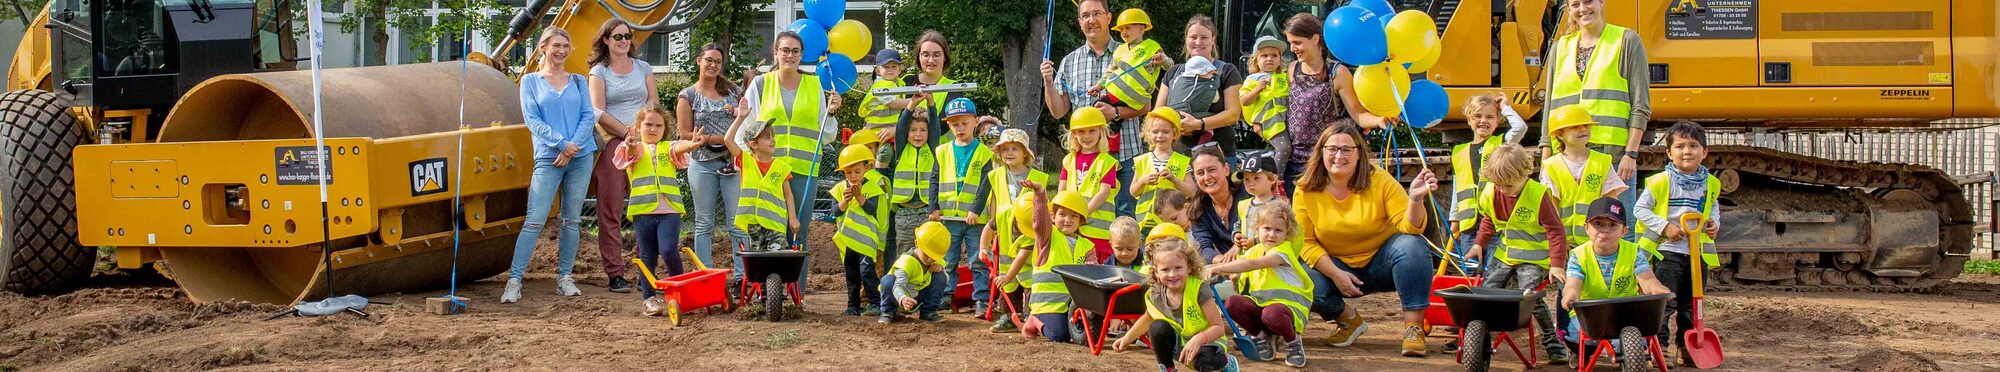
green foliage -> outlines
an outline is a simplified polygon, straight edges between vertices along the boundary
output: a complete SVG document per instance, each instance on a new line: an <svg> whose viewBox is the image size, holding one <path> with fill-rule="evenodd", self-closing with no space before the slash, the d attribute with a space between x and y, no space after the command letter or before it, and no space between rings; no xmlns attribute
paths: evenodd
<svg viewBox="0 0 2000 372"><path fill-rule="evenodd" d="M47 2L38 0L0 0L0 17L17 20L24 26L32 22L33 19Z"/></svg>
<svg viewBox="0 0 2000 372"><path fill-rule="evenodd" d="M342 33L357 33L367 23L370 32L383 32L380 27L384 24L402 30L405 39L417 45L435 45L471 31L495 40L504 35L506 28L506 16L513 14L516 9L497 0L345 0L355 2L353 9L338 19ZM420 50L416 60L420 62L433 61L437 56L430 56L426 48ZM442 11L430 24L426 25L432 4ZM481 15L488 13L498 14L502 17L492 17ZM306 18L302 15L295 18L302 20Z"/></svg>
<svg viewBox="0 0 2000 372"><path fill-rule="evenodd" d="M1967 273L1994 275L2000 275L2000 260L1970 260L1965 263L1964 270Z"/></svg>
<svg viewBox="0 0 2000 372"><path fill-rule="evenodd" d="M698 25L687 31L688 39L684 54L673 57L685 61L688 72L694 72L696 54L702 46L711 42L716 42L722 47L728 60L723 71L725 76L732 76L743 71L745 66L755 65L758 61L759 51L765 47L765 41L755 37L742 37L748 35L754 35L752 28L756 20L767 14L757 10L757 5L770 3L770 0L715 0L713 13Z"/></svg>

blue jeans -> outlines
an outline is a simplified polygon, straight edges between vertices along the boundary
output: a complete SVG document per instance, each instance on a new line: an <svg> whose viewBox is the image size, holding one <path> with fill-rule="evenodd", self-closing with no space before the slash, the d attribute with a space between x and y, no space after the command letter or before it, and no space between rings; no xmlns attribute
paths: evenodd
<svg viewBox="0 0 2000 372"><path fill-rule="evenodd" d="M717 171L729 166L729 160L724 157L712 160L692 162L689 167L689 181L693 205L690 213L694 214L693 245L698 260L712 266L714 237L718 230L725 231L732 240L725 246L733 247L747 240L747 234L733 225L733 216L736 212L740 191L740 175L721 175Z"/></svg>
<svg viewBox="0 0 2000 372"><path fill-rule="evenodd" d="M683 265L680 259L679 244L681 221L679 214L646 214L637 216L632 223L638 243L637 256L646 265L641 269L649 269L661 278L680 275L683 271ZM657 295L654 283L641 283L643 298L651 298ZM642 274L639 279L645 278Z"/></svg>
<svg viewBox="0 0 2000 372"><path fill-rule="evenodd" d="M1627 188L1620 194L1618 198L1627 209L1631 208L1636 205L1637 191L1638 186L1635 183L1636 180L1627 179L1623 180ZM1635 231L1628 231L1624 238L1625 241L1637 242L1638 238ZM1625 222L1626 226L1635 226L1633 214L1627 212ZM1613 172L1617 171L1614 167Z"/></svg>
<svg viewBox="0 0 2000 372"><path fill-rule="evenodd" d="M1387 240L1368 264L1361 268L1351 268L1336 257L1332 260L1336 267L1355 276L1364 283L1359 287L1364 295L1392 291L1398 294L1402 311L1421 311L1429 307L1429 293L1434 273L1433 256L1423 238L1414 235L1397 234ZM1331 281L1316 277L1314 312L1322 315L1342 313L1346 307L1345 300Z"/></svg>
<svg viewBox="0 0 2000 372"><path fill-rule="evenodd" d="M1115 215L1120 216L1134 216L1137 203L1136 198L1129 193L1125 192L1124 188L1131 184L1134 173L1132 166L1131 159L1119 159L1119 166L1116 173L1116 177L1118 181L1118 188L1113 190L1114 200Z"/></svg>
<svg viewBox="0 0 2000 372"><path fill-rule="evenodd" d="M947 293L955 294L956 285L960 280L956 269L963 260L970 260L966 264L970 269L973 288L972 298L981 301L987 298L990 285L989 271L984 262L974 258L979 253L978 241L985 225L969 225L963 222L945 221L943 223L951 237L944 260L946 271L940 274L951 290ZM952 297L948 295L943 298L934 298L940 302L938 308L948 308Z"/></svg>
<svg viewBox="0 0 2000 372"><path fill-rule="evenodd" d="M1058 314L1033 314L1032 317L1040 321L1042 325L1040 333L1047 340L1051 342L1064 343L1071 342L1072 335L1071 332L1071 316L1067 313L1062 313Z"/></svg>
<svg viewBox="0 0 2000 372"><path fill-rule="evenodd" d="M798 245L800 249L804 249L804 245L808 244L810 237L809 233L814 219L814 200L818 194L812 186L816 181L815 177L794 174L789 182L793 200L796 204L794 208L795 217L799 222L799 226L791 232L791 243ZM805 283L810 265L802 265L800 275L798 277L801 283Z"/></svg>
<svg viewBox="0 0 2000 372"><path fill-rule="evenodd" d="M934 274L931 282L926 286L918 290L916 302L918 314L934 314L941 310L935 299L945 296L944 289L951 286L942 284L943 277ZM892 314L899 314L902 307L895 291L896 278L892 272L891 274L880 277L880 301L879 305L883 314L888 317Z"/></svg>
<svg viewBox="0 0 2000 372"><path fill-rule="evenodd" d="M560 197L559 226L558 240L559 246L558 275L571 275L579 242L581 208L591 179L596 153L590 153L570 160L566 167L557 168L552 162L536 161L528 193L528 208L524 222L517 239L509 272L510 278L519 278L523 276L542 233L553 203Z"/></svg>

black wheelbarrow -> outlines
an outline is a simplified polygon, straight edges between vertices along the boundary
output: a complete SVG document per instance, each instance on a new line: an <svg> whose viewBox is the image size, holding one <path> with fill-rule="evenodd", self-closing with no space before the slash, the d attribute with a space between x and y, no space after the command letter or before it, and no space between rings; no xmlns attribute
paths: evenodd
<svg viewBox="0 0 2000 372"><path fill-rule="evenodd" d="M1586 347L1588 356L1577 359L1578 371L1590 371L1596 363L1598 354L1614 346L1611 340L1617 340L1616 350L1610 353L1616 356L1622 371L1635 372L1648 370L1646 363L1649 359L1662 372L1667 369L1657 335L1663 320L1665 307L1674 295L1670 293L1663 294L1583 301L1577 301L1572 310L1580 329L1578 345ZM1597 340L1594 346L1591 340Z"/></svg>
<svg viewBox="0 0 2000 372"><path fill-rule="evenodd" d="M1539 343L1538 334L1531 329L1534 324L1532 312L1536 299L1542 297L1542 292L1495 288L1475 287L1461 285L1434 291L1442 299L1454 323L1459 329L1458 335L1461 347L1457 356L1458 361L1466 366L1468 371L1486 371L1490 363L1491 353L1504 341L1528 369L1533 369L1538 357L1535 348ZM1530 327L1528 351L1525 355L1508 333Z"/></svg>
<svg viewBox="0 0 2000 372"><path fill-rule="evenodd" d="M1138 272L1118 266L1090 264L1056 266L1052 270L1063 278L1067 290L1071 297L1074 309L1072 313L1072 320L1083 325L1084 337L1094 356L1101 353L1110 323L1119 320L1133 322L1146 313L1144 276ZM1095 333L1085 311L1101 315L1103 320L1096 325Z"/></svg>
<svg viewBox="0 0 2000 372"><path fill-rule="evenodd" d="M783 319L783 306L788 300L800 309L804 308L800 283L805 268L809 263L810 254L806 251L796 250L780 250L759 252L741 252L739 255L743 263L744 278L739 285L739 307L761 302L769 320L775 322ZM762 278L761 281L752 278Z"/></svg>

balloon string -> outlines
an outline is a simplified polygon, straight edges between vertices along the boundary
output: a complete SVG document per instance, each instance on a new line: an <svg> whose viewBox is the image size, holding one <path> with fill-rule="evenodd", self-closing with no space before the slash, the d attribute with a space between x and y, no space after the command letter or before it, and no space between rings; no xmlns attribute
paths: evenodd
<svg viewBox="0 0 2000 372"><path fill-rule="evenodd" d="M1051 54L1053 34L1053 8L1054 0L1047 0L1047 8L1045 12L1045 31L1044 48L1042 52L1043 61L1051 61Z"/></svg>
<svg viewBox="0 0 2000 372"><path fill-rule="evenodd" d="M1418 152L1417 156L1426 171L1430 166L1426 152L1418 135L1416 127L1411 126L1409 134L1411 140ZM1426 197L1431 207L1433 214L1441 224L1447 221L1443 210L1438 208L1439 203L1437 202L1434 193L1438 190L1433 189L1430 193L1426 193ZM1400 112L1396 115L1406 124L1409 123L1408 113L1405 101L1398 99L1396 103ZM1388 85L1394 97L1404 95L1393 82ZM1396 130L1394 125L1388 125L1390 137L1394 136Z"/></svg>

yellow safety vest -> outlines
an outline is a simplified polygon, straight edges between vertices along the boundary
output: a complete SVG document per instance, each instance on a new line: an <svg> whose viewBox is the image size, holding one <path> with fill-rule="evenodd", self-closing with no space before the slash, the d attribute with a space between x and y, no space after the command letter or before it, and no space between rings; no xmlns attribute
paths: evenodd
<svg viewBox="0 0 2000 372"><path fill-rule="evenodd" d="M1062 165L1068 170L1066 179L1058 190L1074 191L1088 199L1095 198L1104 187L1110 187L1114 193L1123 187L1115 181L1112 185L1106 186L1101 182L1105 175L1116 172L1117 162L1111 153L1100 152L1097 159L1091 163L1089 169L1079 169L1075 167L1075 153L1065 156ZM1115 217L1113 203L1108 200L1096 210L1089 212L1080 230L1082 236L1094 239L1108 239L1110 225Z"/></svg>
<svg viewBox="0 0 2000 372"><path fill-rule="evenodd" d="M1200 298L1201 284L1195 282L1200 279L1190 277L1180 294L1182 300L1180 309L1174 310L1165 302L1165 296L1156 292L1162 289L1156 286L1150 287L1146 300L1146 311L1153 319L1163 321L1173 326L1183 342L1210 327L1201 305ZM1222 345L1219 339L1212 342L1217 345Z"/></svg>
<svg viewBox="0 0 2000 372"><path fill-rule="evenodd" d="M1585 278L1578 300L1593 300L1636 296L1641 294L1636 276L1637 259L1643 259L1635 243L1619 240L1619 247L1615 262L1612 278L1604 278L1598 263L1597 255L1588 245L1572 250L1569 259L1578 261Z"/></svg>
<svg viewBox="0 0 2000 372"><path fill-rule="evenodd" d="M627 171L630 189L626 202L626 214L628 219L635 219L638 215L654 213L659 210L659 204L663 202L676 213L686 213L683 203L682 181L677 174L677 169L672 162L670 151L661 150L670 146L668 140L652 146L653 151L641 154Z"/></svg>
<svg viewBox="0 0 2000 372"><path fill-rule="evenodd" d="M762 87L757 119L770 124L775 136L776 158L786 163L789 170L800 175L810 176L819 160L822 131L821 125L823 93L819 90L819 77L802 74L791 110L786 112L778 78L773 74L767 76Z"/></svg>
<svg viewBox="0 0 2000 372"><path fill-rule="evenodd" d="M1459 223L1453 232L1462 233L1476 226L1475 219L1475 195L1481 184L1486 181L1480 173L1488 157L1505 141L1499 136L1491 136L1479 144L1478 157L1472 157L1472 142L1455 145L1451 153L1453 200L1453 209L1450 216L1451 220Z"/></svg>
<svg viewBox="0 0 2000 372"><path fill-rule="evenodd" d="M1627 79L1620 72L1624 36L1629 30L1623 27L1606 24L1592 55L1589 68L1580 78L1576 66L1577 46L1580 40L1580 33L1573 33L1558 40L1552 52L1553 81L1549 93L1550 101L1546 107L1554 108L1577 104L1583 105L1596 121L1590 131L1589 142L1595 150L1614 155L1622 155L1626 150L1631 124L1632 96Z"/></svg>
<svg viewBox="0 0 2000 372"><path fill-rule="evenodd" d="M1061 276L1052 270L1056 266L1080 264L1090 248L1080 237L1058 234L1048 242L1047 250L1039 263L1035 265L1031 278L1033 282L1026 300L1031 314L1067 314L1070 308L1071 297Z"/></svg>
<svg viewBox="0 0 2000 372"><path fill-rule="evenodd" d="M1173 189L1177 187L1171 180L1185 178L1191 162L1188 156L1178 153L1170 153L1169 159L1164 164L1160 164L1153 152L1149 152L1133 157L1130 161L1134 169L1133 180L1141 179L1156 172L1166 172L1168 177L1155 184L1142 186L1135 210L1136 215L1141 217L1140 225L1143 232L1162 222L1160 217L1152 211L1161 189Z"/></svg>
<svg viewBox="0 0 2000 372"><path fill-rule="evenodd" d="M1304 322L1307 306L1312 303L1313 284L1300 260L1300 244L1289 242L1275 246L1260 243L1244 252L1241 257L1247 259L1265 256L1274 253L1282 254L1287 264L1283 267L1271 267L1243 273L1238 277L1241 284L1240 292L1247 296L1259 306L1284 305L1286 309L1292 312L1295 330L1303 331L1305 326Z"/></svg>
<svg viewBox="0 0 2000 372"><path fill-rule="evenodd" d="M919 207L928 205L930 201L924 199L923 191L931 186L935 172L936 159L930 148L905 144L901 157L897 160L894 170L894 177L891 182L892 192L890 203L898 207Z"/></svg>
<svg viewBox="0 0 2000 372"><path fill-rule="evenodd" d="M897 99L896 97L883 97L870 94L866 94L863 99L862 104L858 106L857 113L864 121L863 129L892 130L900 118L902 110L888 107L888 103ZM882 89L901 87L901 82L892 78L878 78L871 84L870 91Z"/></svg>
<svg viewBox="0 0 2000 372"><path fill-rule="evenodd" d="M1667 206L1670 193L1670 175L1666 172L1674 172L1669 170L1647 178L1644 184L1645 190L1654 195L1653 213L1666 219L1668 225L1679 224L1678 216L1669 216ZM1640 238L1638 245L1655 258L1663 257L1658 249L1661 242L1660 233L1666 227L1648 228L1641 220L1633 225ZM1707 178L1704 198L1700 204L1705 221L1713 214L1706 208L1718 199L1721 188L1719 179L1711 174ZM1720 267L1713 237L1708 234L1701 234L1702 260L1707 267L1712 269Z"/></svg>
<svg viewBox="0 0 2000 372"><path fill-rule="evenodd" d="M788 232L789 219L786 214L784 188L792 172L787 162L775 157L768 170L761 170L753 155L746 152L739 157L740 167L740 193L734 222L737 228L747 231L753 226L759 226L769 230L780 232Z"/></svg>
<svg viewBox="0 0 2000 372"><path fill-rule="evenodd" d="M877 258L881 248L883 237L881 227L884 221L878 211L862 208L866 201L877 200L879 209L881 205L880 197L885 193L883 186L883 177L879 174L871 171L866 173L859 191L861 196L846 207L841 213L838 232L833 239L837 247L856 252L871 258ZM845 200L848 193L858 190L850 190L852 183L841 182L832 189L833 200Z"/></svg>
<svg viewBox="0 0 2000 372"><path fill-rule="evenodd" d="M1561 220L1566 229L1566 237L1572 247L1584 245L1589 239L1585 228L1586 215L1589 204L1602 197L1604 183L1612 169L1611 156L1592 150L1584 168L1584 174L1580 180L1571 173L1565 159L1559 155L1544 160L1542 171L1549 176L1557 192L1556 202Z"/></svg>
<svg viewBox="0 0 2000 372"><path fill-rule="evenodd" d="M1106 72L1115 75L1105 89L1119 99L1122 104L1133 109L1140 109L1152 103L1155 91L1159 86L1159 77L1161 73L1158 68L1147 67L1154 55L1160 52L1161 48L1159 44L1151 40L1144 40L1139 43L1128 43L1120 45L1114 52L1111 69Z"/></svg>
<svg viewBox="0 0 2000 372"><path fill-rule="evenodd" d="M933 278L932 272L917 258L917 254L904 254L895 262L893 266L895 270L899 270L903 272L912 286L918 291L929 286Z"/></svg>
<svg viewBox="0 0 2000 372"><path fill-rule="evenodd" d="M1250 105L1244 106L1242 114L1244 122L1262 125L1262 130L1257 133L1267 142L1287 130L1286 114L1290 101L1288 76L1284 73L1273 73L1271 81L1256 97ZM1246 92L1250 90L1247 84L1241 91Z"/></svg>
<svg viewBox="0 0 2000 372"><path fill-rule="evenodd" d="M985 183L984 174L994 158L994 153L975 139L972 154L955 154L955 142L947 142L937 146L935 151L938 167L939 208L943 219L959 221L974 225L981 224L983 219L966 219L970 214L983 212L973 208L977 204L978 190ZM962 175L957 168L957 156L972 156Z"/></svg>
<svg viewBox="0 0 2000 372"><path fill-rule="evenodd" d="M1509 266L1527 263L1532 263L1546 269L1550 267L1550 250L1546 230L1539 222L1540 205L1546 195L1547 187L1533 180L1526 182L1518 200L1514 206L1508 219L1502 220L1497 217L1497 211L1494 206L1498 191L1496 185L1488 184L1479 192L1477 214L1491 220L1500 236L1501 244L1493 255Z"/></svg>
<svg viewBox="0 0 2000 372"><path fill-rule="evenodd" d="M997 167L987 173L987 178L996 184L987 204L993 215L992 220L999 254L996 258L997 270L1003 270L1014 262L1022 248L1032 249L1034 241L1033 236L1024 236L1017 230L1013 222L1015 198L1029 197L1033 190L1023 189L1018 193L1010 193L1008 169L1002 167ZM1027 284L1029 275L1016 275L1013 282L1005 283L1004 291L1012 292ZM1027 178L1039 185L1049 185L1047 173L1030 169Z"/></svg>

